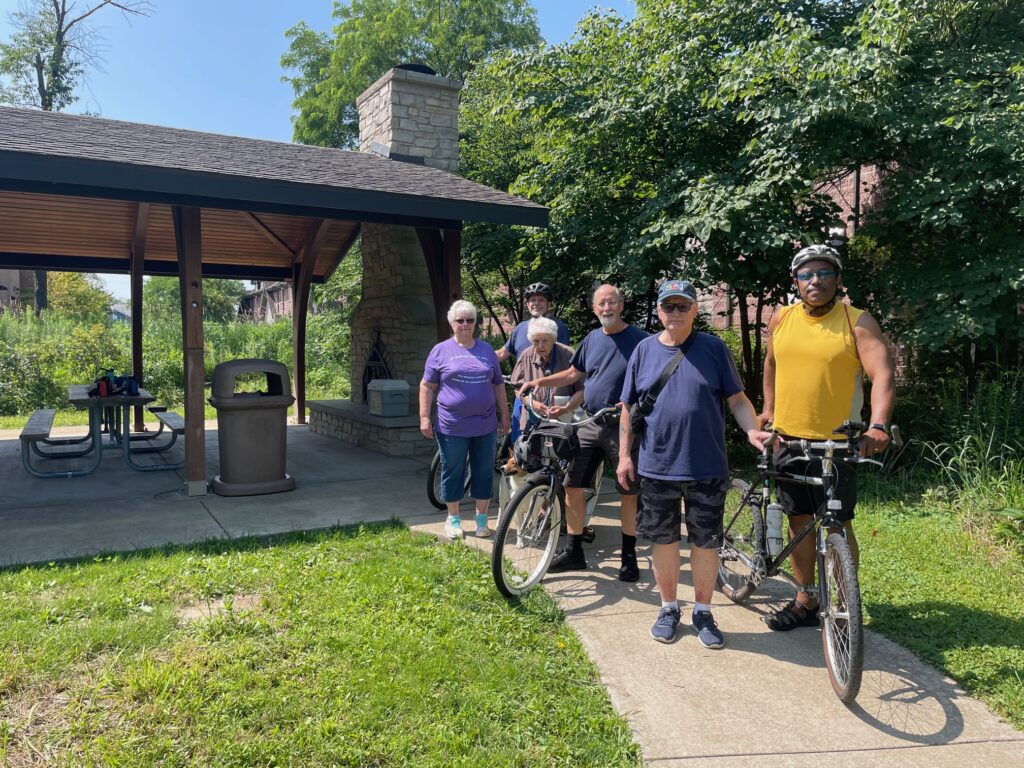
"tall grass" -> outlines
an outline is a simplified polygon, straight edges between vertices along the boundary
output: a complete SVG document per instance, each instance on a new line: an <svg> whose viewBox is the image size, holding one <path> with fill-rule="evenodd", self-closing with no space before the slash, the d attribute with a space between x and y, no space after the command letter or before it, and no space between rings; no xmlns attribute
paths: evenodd
<svg viewBox="0 0 1024 768"><path fill-rule="evenodd" d="M921 441L923 459L935 470L940 484L932 490L932 496L957 512L968 529L975 533L993 536L999 543L1017 548L1024 554L1024 371L1007 371L982 381L972 396L955 387L947 388L936 410L936 429L946 436L942 439Z"/></svg>
<svg viewBox="0 0 1024 768"><path fill-rule="evenodd" d="M121 373L131 372L131 330L127 323L84 323L57 312L45 311L39 318L30 313L0 313L0 415L26 414L41 407L67 408L67 386L93 381L104 368ZM204 324L206 378L211 378L214 366L226 360L251 357L276 360L292 367L291 324L285 319L272 324L233 322ZM348 366L349 327L339 312L329 311L310 317L307 333L307 393L313 397L344 397L349 393ZM143 338L144 386L166 405L177 406L183 402L183 368L180 319L153 317L145 320Z"/></svg>

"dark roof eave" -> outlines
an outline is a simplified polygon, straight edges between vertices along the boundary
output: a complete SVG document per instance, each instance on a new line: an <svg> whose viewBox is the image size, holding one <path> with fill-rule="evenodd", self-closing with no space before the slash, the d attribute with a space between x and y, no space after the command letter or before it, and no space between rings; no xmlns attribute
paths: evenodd
<svg viewBox="0 0 1024 768"><path fill-rule="evenodd" d="M0 189L27 192L265 212L333 219L444 226L463 221L542 227L548 226L548 208L533 203L503 204L318 185L289 181L241 176L5 150L0 150Z"/></svg>

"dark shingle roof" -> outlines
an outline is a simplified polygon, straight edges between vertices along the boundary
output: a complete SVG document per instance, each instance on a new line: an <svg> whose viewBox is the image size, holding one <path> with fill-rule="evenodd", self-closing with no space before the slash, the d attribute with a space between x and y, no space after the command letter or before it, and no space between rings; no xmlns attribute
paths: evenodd
<svg viewBox="0 0 1024 768"><path fill-rule="evenodd" d="M546 226L547 208L440 170L356 152L198 132L98 118L0 106L0 188L255 210L371 220L423 219L457 221L461 220Z"/></svg>

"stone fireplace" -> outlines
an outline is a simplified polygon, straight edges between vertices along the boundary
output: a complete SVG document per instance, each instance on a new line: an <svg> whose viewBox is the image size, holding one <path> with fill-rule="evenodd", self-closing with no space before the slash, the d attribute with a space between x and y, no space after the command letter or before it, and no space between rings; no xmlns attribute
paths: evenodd
<svg viewBox="0 0 1024 768"><path fill-rule="evenodd" d="M435 301L420 238L414 227L366 223L361 228L361 248L363 267L361 299L351 318L350 374L351 396L347 401L308 401L310 429L389 455L431 455L436 447L418 432L418 386L427 354L437 340ZM356 100L360 118L360 150L386 156L397 162L413 162L455 173L458 165L458 111L461 82L411 69L397 68L388 71ZM385 370L390 378L406 380L410 386L409 416L387 418L370 415L365 402L367 381Z"/></svg>

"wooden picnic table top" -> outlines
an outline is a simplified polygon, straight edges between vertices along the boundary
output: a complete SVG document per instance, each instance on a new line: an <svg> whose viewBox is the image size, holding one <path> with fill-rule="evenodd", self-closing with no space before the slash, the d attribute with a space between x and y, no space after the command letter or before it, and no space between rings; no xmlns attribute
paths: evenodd
<svg viewBox="0 0 1024 768"><path fill-rule="evenodd" d="M123 395L117 395L105 397L91 396L87 393L96 385L92 384L83 385L69 385L68 403L80 408L87 408L101 406L145 405L153 402L157 399L149 392L140 388L139 394L135 396Z"/></svg>

